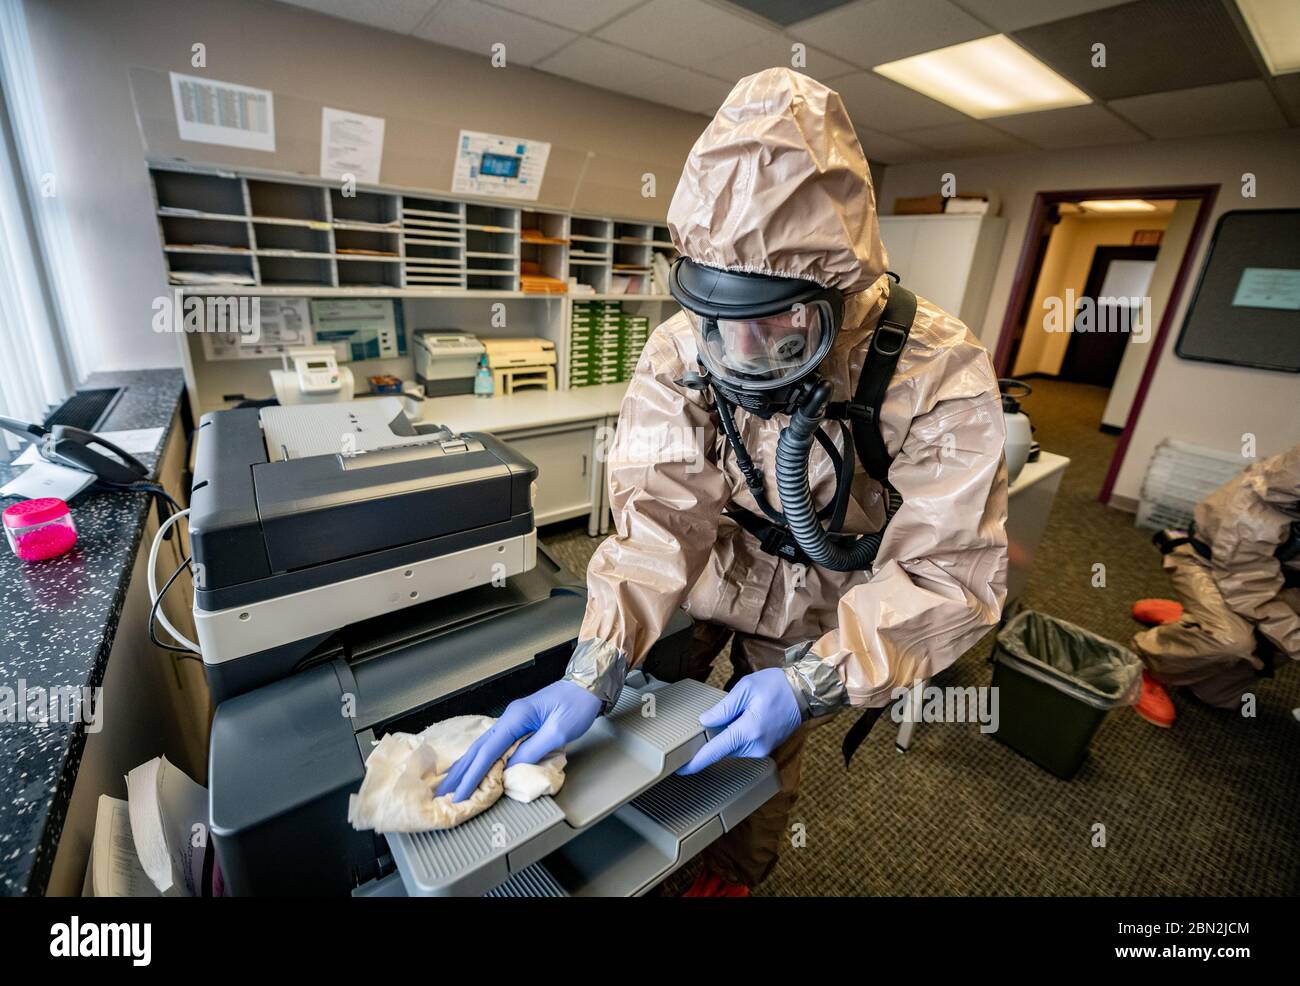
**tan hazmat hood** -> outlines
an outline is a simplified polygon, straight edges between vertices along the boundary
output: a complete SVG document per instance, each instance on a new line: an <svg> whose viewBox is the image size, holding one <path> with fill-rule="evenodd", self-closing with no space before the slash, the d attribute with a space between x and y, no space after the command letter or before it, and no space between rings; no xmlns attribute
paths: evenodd
<svg viewBox="0 0 1300 986"><path fill-rule="evenodd" d="M668 226L678 251L696 262L724 269L802 278L849 293L864 290L883 275L888 260L880 238L874 194L866 159L840 96L821 83L789 69L774 68L746 77L737 83L691 151L668 212Z"/></svg>

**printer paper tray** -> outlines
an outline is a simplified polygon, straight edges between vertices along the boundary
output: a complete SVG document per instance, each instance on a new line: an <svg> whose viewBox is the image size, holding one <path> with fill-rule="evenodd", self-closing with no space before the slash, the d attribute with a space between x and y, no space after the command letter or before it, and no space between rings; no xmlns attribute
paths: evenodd
<svg viewBox="0 0 1300 986"><path fill-rule="evenodd" d="M567 748L566 783L558 795L523 805L504 797L486 812L449 831L386 835L405 892L413 896L494 895L503 896L570 895L619 895L643 892L774 795L779 785L771 759L728 759L691 778L674 775L706 741L697 716L721 698L723 692L689 679L668 684L633 675L613 712Z"/></svg>

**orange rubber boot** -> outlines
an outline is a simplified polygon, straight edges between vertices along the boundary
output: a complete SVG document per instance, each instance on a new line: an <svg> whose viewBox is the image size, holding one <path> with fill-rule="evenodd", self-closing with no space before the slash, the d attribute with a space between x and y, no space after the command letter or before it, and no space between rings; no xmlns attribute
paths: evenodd
<svg viewBox="0 0 1300 986"><path fill-rule="evenodd" d="M742 884L732 883L724 880L716 873L706 866L698 875L692 886L681 895L685 897L748 897L750 893L749 888Z"/></svg>
<svg viewBox="0 0 1300 986"><path fill-rule="evenodd" d="M1148 626L1161 625L1177 621L1183 614L1183 606L1178 602L1174 600L1156 598L1140 599L1132 605L1132 615L1134 619Z"/></svg>
<svg viewBox="0 0 1300 986"><path fill-rule="evenodd" d="M1176 719L1175 707L1166 688L1149 675L1145 669L1142 674L1142 687L1138 703L1134 707L1135 712L1145 720L1161 728L1170 728Z"/></svg>

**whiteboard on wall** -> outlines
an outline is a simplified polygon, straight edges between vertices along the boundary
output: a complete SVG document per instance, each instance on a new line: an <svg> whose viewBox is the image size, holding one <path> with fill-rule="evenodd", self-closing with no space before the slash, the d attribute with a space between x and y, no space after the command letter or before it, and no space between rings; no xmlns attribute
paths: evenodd
<svg viewBox="0 0 1300 986"><path fill-rule="evenodd" d="M1176 345L1176 354L1182 358L1287 372L1300 372L1300 209L1229 210L1219 218Z"/></svg>

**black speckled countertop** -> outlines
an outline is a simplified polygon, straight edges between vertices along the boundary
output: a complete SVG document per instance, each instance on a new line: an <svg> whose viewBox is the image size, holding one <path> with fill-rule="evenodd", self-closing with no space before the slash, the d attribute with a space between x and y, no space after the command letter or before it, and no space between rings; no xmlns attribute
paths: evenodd
<svg viewBox="0 0 1300 986"><path fill-rule="evenodd" d="M102 683L151 499L146 493L84 492L70 502L79 541L70 553L47 562L25 563L0 545L0 687L18 692L18 688L96 688ZM86 739L84 723L14 721L12 714L0 722L0 895L42 894L46 887ZM169 429L185 387L180 369L94 374L83 385L87 387L123 386L127 388L100 430L106 431L163 427L165 432L153 453L136 456L153 469L169 437ZM0 486L22 470L0 463ZM0 506L17 501L5 498Z"/></svg>

